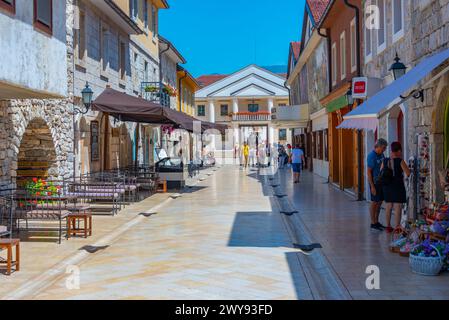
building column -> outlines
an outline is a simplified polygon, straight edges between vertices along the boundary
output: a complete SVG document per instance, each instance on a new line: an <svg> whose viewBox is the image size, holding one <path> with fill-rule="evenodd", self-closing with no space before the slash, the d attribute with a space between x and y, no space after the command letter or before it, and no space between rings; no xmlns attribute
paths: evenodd
<svg viewBox="0 0 449 320"><path fill-rule="evenodd" d="M236 114L240 111L239 110L238 100L239 99L235 98L233 100L233 113Z"/></svg>
<svg viewBox="0 0 449 320"><path fill-rule="evenodd" d="M210 100L209 103L209 122L214 123L215 123L215 104L213 100Z"/></svg>
<svg viewBox="0 0 449 320"><path fill-rule="evenodd" d="M271 111L274 106L274 100L273 98L269 98L268 101L268 112L271 114L272 111Z"/></svg>
<svg viewBox="0 0 449 320"><path fill-rule="evenodd" d="M269 132L268 134L269 144L272 146L275 141L275 132L276 132L274 127L271 126L273 125L269 125Z"/></svg>

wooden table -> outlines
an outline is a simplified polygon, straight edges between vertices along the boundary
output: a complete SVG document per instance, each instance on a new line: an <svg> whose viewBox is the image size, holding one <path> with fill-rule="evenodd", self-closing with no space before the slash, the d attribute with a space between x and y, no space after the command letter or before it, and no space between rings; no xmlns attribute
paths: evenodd
<svg viewBox="0 0 449 320"><path fill-rule="evenodd" d="M10 275L12 271L12 267L15 267L15 272L20 271L20 240L18 239L0 239L0 249L6 249L7 251L7 262L6 260L7 268L7 275ZM16 251L16 257L14 262L13 260L13 256L12 252L15 245Z"/></svg>

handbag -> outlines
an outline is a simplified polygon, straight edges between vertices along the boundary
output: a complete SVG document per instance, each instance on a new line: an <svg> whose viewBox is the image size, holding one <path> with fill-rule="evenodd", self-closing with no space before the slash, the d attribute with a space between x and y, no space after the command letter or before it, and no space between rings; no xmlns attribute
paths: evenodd
<svg viewBox="0 0 449 320"><path fill-rule="evenodd" d="M393 159L385 159L383 165L383 167L380 173L375 182L379 185L386 186L390 185L393 181L394 176L394 172L391 166L390 167L391 161ZM394 162L393 165L394 167Z"/></svg>

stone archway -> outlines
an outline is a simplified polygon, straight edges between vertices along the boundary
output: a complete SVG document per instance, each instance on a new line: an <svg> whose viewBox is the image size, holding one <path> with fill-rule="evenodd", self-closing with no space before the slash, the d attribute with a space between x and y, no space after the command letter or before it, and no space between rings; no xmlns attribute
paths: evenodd
<svg viewBox="0 0 449 320"><path fill-rule="evenodd" d="M47 169L50 173L59 179L72 177L73 171L73 125L72 118L67 115L68 106L70 102L67 100L9 100L2 103L4 117L1 118L0 136L7 137L0 142L0 156L3 156L1 151L4 150L6 157L1 162L1 166L2 176L0 176L0 182L5 182L13 187L16 183L16 178L19 171L19 153L21 153L22 142L25 138L26 144L38 143L30 140L26 133L28 129L34 126L40 128L45 135L44 144L50 145L52 142L54 151L51 155L54 160L54 165Z"/></svg>
<svg viewBox="0 0 449 320"><path fill-rule="evenodd" d="M445 139L449 139L449 133L447 137L445 137L446 130L445 126L449 119L448 105L449 97L449 75L446 75L441 78L434 89L435 105L432 115L431 129L430 127L432 150L431 159L432 167L434 171L435 179L435 183L433 183L433 192L437 201L444 201L444 190L441 179L447 169L446 166L445 159L449 157L445 152Z"/></svg>
<svg viewBox="0 0 449 320"><path fill-rule="evenodd" d="M19 150L18 157L17 183L21 186L21 182L28 180L35 177L54 180L58 178L59 174L58 170L56 150L50 129L46 123L42 118L35 118L28 124L22 137Z"/></svg>

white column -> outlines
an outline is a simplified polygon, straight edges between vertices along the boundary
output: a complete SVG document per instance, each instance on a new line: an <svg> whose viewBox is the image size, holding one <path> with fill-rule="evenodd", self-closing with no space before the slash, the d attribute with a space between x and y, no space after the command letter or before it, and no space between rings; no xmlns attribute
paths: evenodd
<svg viewBox="0 0 449 320"><path fill-rule="evenodd" d="M209 122L215 123L215 104L213 100L210 100L209 103L209 109L208 107L209 115Z"/></svg>
<svg viewBox="0 0 449 320"><path fill-rule="evenodd" d="M268 101L268 110L271 115L271 111L274 106L274 100L273 98L269 98Z"/></svg>
<svg viewBox="0 0 449 320"><path fill-rule="evenodd" d="M239 112L239 110L238 99L236 98L234 99L233 100L233 113L235 114Z"/></svg>
<svg viewBox="0 0 449 320"><path fill-rule="evenodd" d="M270 124L269 126L269 144L272 146L275 141L276 141L275 136L275 130Z"/></svg>

